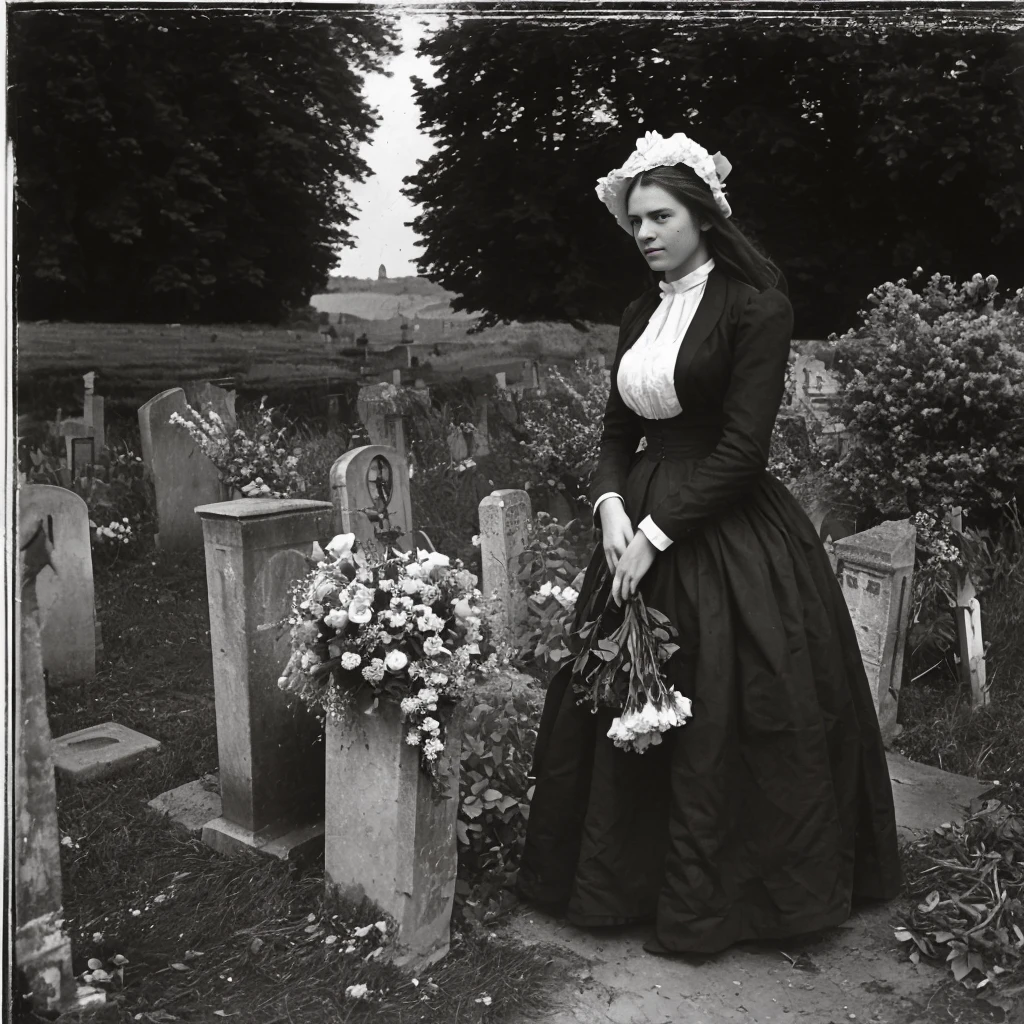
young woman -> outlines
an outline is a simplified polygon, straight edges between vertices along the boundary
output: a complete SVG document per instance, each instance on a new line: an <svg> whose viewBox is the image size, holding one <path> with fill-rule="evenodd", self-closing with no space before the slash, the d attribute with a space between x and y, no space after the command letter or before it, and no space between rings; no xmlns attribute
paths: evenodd
<svg viewBox="0 0 1024 1024"><path fill-rule="evenodd" d="M615 712L577 706L567 667L554 678L547 694L534 761L536 783L520 880L522 894L585 927L654 921L649 952L715 952L741 940L777 939L837 925L848 917L855 898L893 898L901 884L889 777L872 698L845 601L814 527L785 487L766 471L770 437L783 394L793 317L778 271L733 226L721 184L729 165L680 133L667 139L649 132L624 166L599 181L597 192L662 281L626 309L622 322L592 493L603 542L587 572L579 607L583 607L606 562L613 575L612 599L621 603L637 593L672 620L682 647L667 664L669 683L692 701L693 718L642 754L616 748L606 734Z"/></svg>

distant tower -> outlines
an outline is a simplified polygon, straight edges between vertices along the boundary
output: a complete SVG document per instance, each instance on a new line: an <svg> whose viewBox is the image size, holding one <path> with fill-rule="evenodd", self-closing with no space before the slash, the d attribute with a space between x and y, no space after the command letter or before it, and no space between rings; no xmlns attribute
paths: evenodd
<svg viewBox="0 0 1024 1024"><path fill-rule="evenodd" d="M386 269L384 263L379 266L378 276L378 280L386 280L387 278Z"/></svg>

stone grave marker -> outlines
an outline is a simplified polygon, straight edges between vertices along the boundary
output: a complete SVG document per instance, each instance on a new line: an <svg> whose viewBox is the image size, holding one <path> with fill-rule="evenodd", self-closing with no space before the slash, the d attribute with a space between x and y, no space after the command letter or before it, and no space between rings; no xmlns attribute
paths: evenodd
<svg viewBox="0 0 1024 1024"><path fill-rule="evenodd" d="M419 765L419 750L406 744L401 709L383 700L371 714L356 713L341 725L328 718L326 741L325 886L329 896L335 893L357 900L367 896L394 918L398 929L395 939L396 963L421 968L443 957L448 951L457 869L456 823L458 808L461 714L448 724L443 766L447 774L448 798L440 798Z"/></svg>
<svg viewBox="0 0 1024 1024"><path fill-rule="evenodd" d="M357 414L373 444L388 446L395 449L405 457L406 452L403 417L395 410L399 393L394 385L401 382L396 380L394 384L381 383L360 387L357 399Z"/></svg>
<svg viewBox="0 0 1024 1024"><path fill-rule="evenodd" d="M54 767L59 774L79 782L94 781L131 766L158 752L162 746L159 741L114 722L107 722L66 734L56 739L53 744Z"/></svg>
<svg viewBox="0 0 1024 1024"><path fill-rule="evenodd" d="M103 397L95 394L95 380L96 374L94 371L83 375L84 386L83 419L85 424L92 427L95 440L95 451L97 455L105 446L105 401Z"/></svg>
<svg viewBox="0 0 1024 1024"><path fill-rule="evenodd" d="M519 489L499 489L481 500L478 512L479 516L482 571L481 589L485 600L493 600L496 604L491 623L497 632L514 631L527 615L526 597L518 577L520 556L526 547L527 530L531 515L531 503L527 491Z"/></svg>
<svg viewBox="0 0 1024 1024"><path fill-rule="evenodd" d="M291 652L288 627L279 625L289 612L289 586L307 572L314 542L332 536L332 509L329 503L309 500L255 498L215 503L196 508L204 533L212 646L222 815L204 825L203 841L223 853L245 847L285 859L320 843L323 832L323 746L320 723L303 704L287 695L276 685Z"/></svg>
<svg viewBox="0 0 1024 1024"><path fill-rule="evenodd" d="M912 577L915 558L916 530L908 520L886 522L872 529L846 537L836 544L837 572L856 632L864 665L867 673L884 742L888 745L899 734L896 719L907 630L912 599Z"/></svg>
<svg viewBox="0 0 1024 1024"><path fill-rule="evenodd" d="M333 463L330 476L335 533L354 533L361 546L372 549L391 544L402 550L411 550L413 530L408 468L406 458L393 448L381 445L368 445L348 451ZM385 536L390 531L401 531L393 542Z"/></svg>
<svg viewBox="0 0 1024 1024"><path fill-rule="evenodd" d="M75 997L70 938L63 931L62 886L58 822L49 724L47 716L39 608L35 592L36 574L47 557L45 532L30 543L39 523L22 515L19 529L22 552L19 561L19 589L21 600L15 611L17 621L17 713L14 717L14 797L15 965L34 1009L46 1012L58 1011Z"/></svg>
<svg viewBox="0 0 1024 1024"><path fill-rule="evenodd" d="M236 392L222 388L208 381L189 381L182 386L188 404L204 413L211 410L217 413L223 420L226 428L230 433L237 427L237 417L235 408Z"/></svg>
<svg viewBox="0 0 1024 1024"><path fill-rule="evenodd" d="M162 549L171 551L201 548L203 543L202 525L195 514L196 506L220 501L225 496L218 469L202 451L184 428L170 422L171 414L176 412L187 419L186 393L179 387L162 392L138 409L143 462L154 483L158 524L157 544Z"/></svg>
<svg viewBox="0 0 1024 1024"><path fill-rule="evenodd" d="M52 547L51 564L40 572L35 582L40 613L43 664L51 684L80 683L92 681L96 671L95 599L88 509L83 499L69 489L47 484L30 484L19 487L19 523L34 529L40 522Z"/></svg>

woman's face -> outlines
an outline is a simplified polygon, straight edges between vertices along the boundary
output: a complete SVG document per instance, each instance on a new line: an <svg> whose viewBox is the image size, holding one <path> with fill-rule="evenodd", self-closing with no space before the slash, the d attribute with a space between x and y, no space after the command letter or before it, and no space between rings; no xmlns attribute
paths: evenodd
<svg viewBox="0 0 1024 1024"><path fill-rule="evenodd" d="M627 211L636 243L652 271L663 272L666 282L679 280L708 261L711 255L705 236L711 222L701 223L693 217L687 207L658 184L638 184L633 189L628 200Z"/></svg>

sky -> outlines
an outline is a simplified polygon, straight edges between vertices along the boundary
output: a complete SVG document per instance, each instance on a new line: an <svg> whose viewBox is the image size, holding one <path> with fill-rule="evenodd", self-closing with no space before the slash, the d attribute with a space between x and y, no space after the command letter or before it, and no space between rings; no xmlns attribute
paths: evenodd
<svg viewBox="0 0 1024 1024"><path fill-rule="evenodd" d="M351 197L360 210L358 220L350 226L356 247L343 250L334 273L363 278L376 278L382 262L389 277L415 275L417 271L412 261L420 250L415 246L416 234L406 225L416 214L417 208L400 193L403 178L417 171L417 160L425 160L433 150L433 142L418 130L418 111L413 95L411 76L416 75L429 83L434 81L430 61L415 55L415 46L431 26L441 25L441 19L403 14L399 15L401 53L387 63L391 78L381 74L366 75L364 89L369 103L377 109L382 121L370 142L362 148L361 155L372 169L367 181L350 186Z"/></svg>

